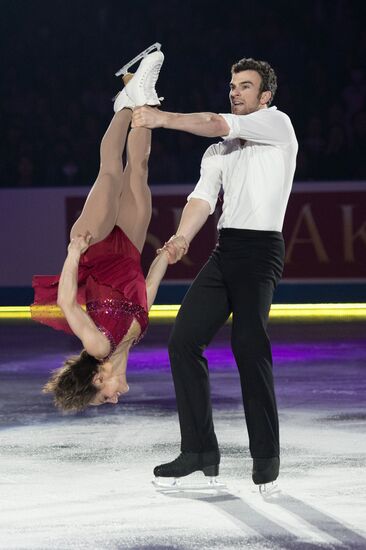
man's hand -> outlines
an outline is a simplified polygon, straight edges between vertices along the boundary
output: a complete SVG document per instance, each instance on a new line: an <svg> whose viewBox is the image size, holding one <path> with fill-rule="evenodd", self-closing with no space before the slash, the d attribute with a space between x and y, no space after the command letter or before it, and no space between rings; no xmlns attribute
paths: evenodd
<svg viewBox="0 0 366 550"><path fill-rule="evenodd" d="M152 107L146 106L137 107L133 110L131 127L134 128L143 127L151 129L161 127L163 124L164 116L164 112Z"/></svg>
<svg viewBox="0 0 366 550"><path fill-rule="evenodd" d="M167 253L168 259L169 264L173 264L178 262L188 251L189 245L184 237L180 235L173 235L169 240L169 241L164 244L163 248L157 250L157 254L161 254L163 252Z"/></svg>

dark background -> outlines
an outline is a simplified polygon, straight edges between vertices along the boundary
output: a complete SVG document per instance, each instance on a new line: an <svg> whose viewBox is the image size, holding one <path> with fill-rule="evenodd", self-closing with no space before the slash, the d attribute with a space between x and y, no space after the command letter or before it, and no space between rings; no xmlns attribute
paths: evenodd
<svg viewBox="0 0 366 550"><path fill-rule="evenodd" d="M157 87L158 93L166 98L163 104L165 110L186 112L201 111L225 112L229 110L228 96L231 64L244 56L268 60L277 71L279 87L274 104L291 116L300 144L296 180L325 180L366 179L364 156L366 149L366 80L364 64L366 57L366 2L337 0L224 2L215 0L185 1L47 0L1 0L0 37L1 61L0 100L1 107L0 186L7 187L90 185L96 176L99 162L99 142L113 112L111 99L122 87L113 74L131 58L155 41L162 42L165 60ZM210 140L158 129L154 134L150 171L150 183L192 183L198 179L200 159Z"/></svg>

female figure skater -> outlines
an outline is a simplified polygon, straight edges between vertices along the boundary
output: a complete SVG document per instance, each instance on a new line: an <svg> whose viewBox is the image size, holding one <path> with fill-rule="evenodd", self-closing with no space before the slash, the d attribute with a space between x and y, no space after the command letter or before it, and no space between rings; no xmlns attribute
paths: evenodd
<svg viewBox="0 0 366 550"><path fill-rule="evenodd" d="M61 330L74 333L81 341L84 348L78 356L67 359L62 367L55 371L43 390L47 393L53 392L55 405L62 410L81 410L90 405L118 402L118 397L129 390L126 378L127 359L131 346L139 340L147 329L148 311L154 300L159 285L169 262L169 252L160 253L152 263L145 282L140 263L140 257L151 216L151 194L147 184L147 167L151 142L151 130L143 128L131 129L127 141L127 164L123 171L122 156L132 116L132 108L137 104L159 105L154 87L163 61L163 52L157 51L144 58L135 74L123 90L117 97L114 108L116 112L102 140L100 151L101 160L99 174L86 200L82 213L72 228L67 256L60 276L34 276L35 301L31 308L32 318ZM57 304L62 310L64 318L56 318L45 315L46 308L35 307ZM80 305L86 303L86 312Z"/></svg>

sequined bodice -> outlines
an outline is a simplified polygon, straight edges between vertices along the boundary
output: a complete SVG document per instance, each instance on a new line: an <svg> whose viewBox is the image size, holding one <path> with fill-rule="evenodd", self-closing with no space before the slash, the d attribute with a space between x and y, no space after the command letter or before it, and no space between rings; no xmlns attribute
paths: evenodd
<svg viewBox="0 0 366 550"><path fill-rule="evenodd" d="M108 356L109 358L127 333L132 324L133 320L136 319L141 327L141 332L134 344L138 342L143 336L146 330L148 322L148 316L146 310L141 306L123 299L117 298L104 298L104 299L87 302L86 306L88 313L100 331L106 336L109 341L111 346L111 350Z"/></svg>
<svg viewBox="0 0 366 550"><path fill-rule="evenodd" d="M98 328L109 340L111 348L108 358L112 354L128 332L135 318L141 327L140 339L146 331L148 322L147 306L146 283L141 267L139 251L119 226L115 226L109 235L104 239L90 246L79 262L77 300L80 305L86 304L88 313ZM56 329L72 333L71 329L63 315L55 317L45 314L45 306L56 306L60 276L40 276L33 277L33 285L35 292L35 300L31 307L32 318ZM41 305L41 311L37 311Z"/></svg>

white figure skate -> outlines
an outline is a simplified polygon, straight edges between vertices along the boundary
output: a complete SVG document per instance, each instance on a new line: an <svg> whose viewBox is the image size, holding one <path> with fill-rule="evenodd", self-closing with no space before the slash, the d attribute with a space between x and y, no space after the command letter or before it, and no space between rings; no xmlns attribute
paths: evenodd
<svg viewBox="0 0 366 550"><path fill-rule="evenodd" d="M143 52L124 66L117 74L125 73L123 79L126 87L116 96L114 107L115 112L128 107L132 109L136 106L148 105L153 106L160 106L160 101L164 98L158 98L155 87L164 59L163 53L159 50L149 54L147 52L156 45L154 45ZM143 58L135 74L131 78L130 73L124 72L141 58ZM126 83L126 77L129 77L128 81Z"/></svg>
<svg viewBox="0 0 366 550"><path fill-rule="evenodd" d="M135 106L134 102L129 97L126 92L126 88L124 88L113 98L114 104L114 111L117 112L123 109L123 108L127 108L132 110ZM131 79L133 78L133 74L127 72L123 77L123 81L126 86Z"/></svg>

